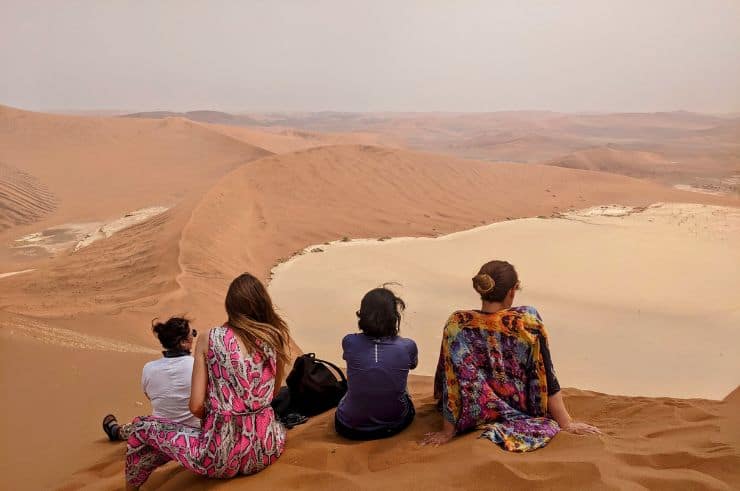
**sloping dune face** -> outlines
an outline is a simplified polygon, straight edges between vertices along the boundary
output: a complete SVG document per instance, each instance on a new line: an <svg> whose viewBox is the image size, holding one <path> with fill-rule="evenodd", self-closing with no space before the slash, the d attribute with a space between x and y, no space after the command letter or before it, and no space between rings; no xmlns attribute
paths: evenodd
<svg viewBox="0 0 740 491"><path fill-rule="evenodd" d="M535 163L545 163L559 160L568 161L570 155L596 148L613 148L627 153L636 152L630 159L644 160L641 152L652 153L667 161L679 163L678 169L658 166L645 173L636 173L633 165L622 165L591 167L614 173L651 178L675 184L698 178L720 178L736 174L740 164L740 140L738 136L738 117L722 117L684 112L595 114L571 114L537 111L504 111L491 113L461 114L349 114L323 113L268 115L267 120L274 124L284 124L309 130L330 131L367 131L402 142L404 146L427 151L446 153L468 158Z"/></svg>
<svg viewBox="0 0 740 491"><path fill-rule="evenodd" d="M225 174L249 161L271 155L269 151L193 122L182 119L142 120L121 118L65 116L36 113L0 106L0 191L3 199L0 214L0 270L4 272L36 268L52 255L63 253L95 230L139 210L150 208L186 208L196 202L207 189ZM58 260L52 267L75 275L73 268L64 267ZM160 242L166 234L153 236L157 249L169 246ZM33 275L43 278L42 271L38 271Z"/></svg>
<svg viewBox="0 0 740 491"><path fill-rule="evenodd" d="M0 232L15 226L30 224L35 222L45 215L53 211L56 206L56 198L38 179L12 166L0 162Z"/></svg>
<svg viewBox="0 0 740 491"><path fill-rule="evenodd" d="M277 154L288 153L323 146L346 144L388 145L393 142L392 138L370 133L355 132L345 133L324 133L301 131L289 128L275 127L264 127L258 126L248 127L229 124L203 123L202 126L235 139L267 150Z"/></svg>
<svg viewBox="0 0 740 491"><path fill-rule="evenodd" d="M62 223L66 220L91 221L110 218L129 211L159 204L172 204L193 192L202 191L228 171L248 161L272 154L265 150L183 119L148 120L62 116L29 112L0 106L0 160L33 176L46 185L60 200L56 212L47 216L49 223L53 220Z"/></svg>
<svg viewBox="0 0 740 491"><path fill-rule="evenodd" d="M423 236L438 235L509 218L543 215L604 203L622 203L630 205L647 205L655 201L697 201L697 194L671 190L651 183L614 175L547 166L476 162L423 153L366 146L352 145L320 148L258 160L237 169L214 186L195 209L183 233L180 284L200 298L208 298L208 292L222 292L231 278L245 270L264 278L268 276L271 264L284 260L307 245L349 237ZM710 200L715 197L703 196L699 200Z"/></svg>
<svg viewBox="0 0 740 491"><path fill-rule="evenodd" d="M39 263L31 271L2 279L0 302L0 309L10 312L48 317L62 317L85 313L96 313L102 316L154 305L162 295L177 289L175 278L178 273L179 237L183 221L183 210L177 208L169 212L160 214L146 221L115 233L112 237L98 241L77 251L68 250L53 258ZM94 332L99 331L104 324L82 325L78 329ZM129 333L119 331L118 336L125 339Z"/></svg>
<svg viewBox="0 0 740 491"><path fill-rule="evenodd" d="M641 178L664 178L684 172L679 163L673 162L658 154L651 152L623 150L609 147L602 147L579 151L553 160L547 164L568 168L609 172Z"/></svg>

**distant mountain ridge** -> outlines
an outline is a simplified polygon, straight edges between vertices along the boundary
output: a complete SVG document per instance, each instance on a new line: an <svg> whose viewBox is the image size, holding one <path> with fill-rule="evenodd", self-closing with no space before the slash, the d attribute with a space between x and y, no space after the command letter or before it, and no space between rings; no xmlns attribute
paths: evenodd
<svg viewBox="0 0 740 491"><path fill-rule="evenodd" d="M237 115L220 111L206 110L198 110L194 111L183 112L163 111L140 112L122 115L121 117L131 118L154 119L162 119L170 117L180 117L203 123L238 125L259 125L260 122L246 115Z"/></svg>

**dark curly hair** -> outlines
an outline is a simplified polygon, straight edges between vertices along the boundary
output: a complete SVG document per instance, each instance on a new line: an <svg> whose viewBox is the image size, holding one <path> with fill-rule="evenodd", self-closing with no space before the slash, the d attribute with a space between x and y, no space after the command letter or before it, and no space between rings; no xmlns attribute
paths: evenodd
<svg viewBox="0 0 740 491"><path fill-rule="evenodd" d="M156 317L152 322L152 330L157 336L162 346L167 350L175 350L180 348L180 342L188 338L191 332L190 325L190 321L184 317L172 317L164 322L157 322Z"/></svg>
<svg viewBox="0 0 740 491"><path fill-rule="evenodd" d="M405 305L404 301L389 289L384 286L369 291L362 299L360 309L357 313L358 319L358 326L361 331L368 336L376 338L385 337L392 337L398 335L400 328L401 314L405 309Z"/></svg>

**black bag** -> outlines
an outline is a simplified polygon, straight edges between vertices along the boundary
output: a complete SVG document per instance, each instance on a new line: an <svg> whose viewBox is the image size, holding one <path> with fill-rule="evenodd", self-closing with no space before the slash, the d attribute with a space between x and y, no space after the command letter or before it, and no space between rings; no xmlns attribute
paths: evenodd
<svg viewBox="0 0 740 491"><path fill-rule="evenodd" d="M314 353L309 353L296 358L293 367L286 380L290 396L290 410L306 416L312 416L323 412L336 406L347 391L347 383L346 378L342 370L334 364L316 358ZM340 381L328 367L334 369L341 379Z"/></svg>
<svg viewBox="0 0 740 491"><path fill-rule="evenodd" d="M271 402L271 405L276 415L281 419L282 419L289 414L291 409L290 404L291 400L289 390L287 387L283 386L279 390Z"/></svg>

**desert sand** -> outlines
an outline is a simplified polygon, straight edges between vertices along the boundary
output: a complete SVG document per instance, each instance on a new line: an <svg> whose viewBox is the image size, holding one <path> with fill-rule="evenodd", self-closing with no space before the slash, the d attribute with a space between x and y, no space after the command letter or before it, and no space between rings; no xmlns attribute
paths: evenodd
<svg viewBox="0 0 740 491"><path fill-rule="evenodd" d="M549 219L530 218L493 224L436 238L407 238L338 242L319 248L315 247L276 268L269 289L274 300L283 309L297 344L305 351L316 352L338 364L342 359L340 340L345 334L356 331L356 311L363 293L386 282L406 300L408 309L402 328L403 334L415 340L419 348L419 366L414 373L434 376L443 326L451 311L481 307L470 281L479 266L493 258L505 258L517 266L523 287L516 304L537 306L547 325L558 375L568 386L634 396L699 397L720 400L739 385L740 312L737 295L740 290L740 209L699 205L662 204L638 212L623 208L591 209ZM698 371L694 360L702 360Z"/></svg>
<svg viewBox="0 0 740 491"><path fill-rule="evenodd" d="M188 313L199 330L222 323L224 290L233 277L247 269L268 282L273 268L310 245L355 238L433 237L518 218L559 216L564 212L612 203L639 207L658 202L738 207L738 197L681 191L652 180L641 180L613 173L548 165L477 161L441 154L418 143L429 140L425 128L439 128L438 117L418 115L407 125L403 143L416 127L415 150L387 147L388 134L366 127L346 127L343 135L320 137L297 124L280 123L268 131L265 119L247 131L179 117L156 119L49 115L0 106L0 361L0 386L10 402L1 424L0 481L4 489L114 489L123 486L123 445L110 444L99 429L102 416L112 410L123 420L150 411L138 384L143 363L159 356L148 326L152 317ZM410 383L420 414L409 430L391 440L358 444L340 440L330 427L331 411L290 432L287 451L276 465L256 476L224 482L205 481L169 464L152 475L148 488L177 489L260 487L438 489L452 486L487 489L493 485L526 488L630 488L667 486L719 489L738 487L740 455L737 389L716 400L608 395L595 378L591 390L566 389L567 402L575 416L601 426L607 434L599 439L561 435L547 448L527 456L509 455L470 434L437 449L419 448L415 442L439 423L432 406L430 378L418 376ZM642 117L607 115L589 123L603 131L642 133ZM658 121L688 131L709 131L721 124L692 117ZM167 210L119 228L120 221L140 210ZM549 322L561 327L550 300L539 302ZM538 161L557 156L526 143ZM22 247L24 237L43 238L45 247ZM691 361L698 374L710 368L708 357ZM564 351L562 337L553 335L554 351ZM565 371L571 361L559 353L558 368ZM76 247L88 234L97 238L85 247ZM462 122L474 128L476 117Z"/></svg>

